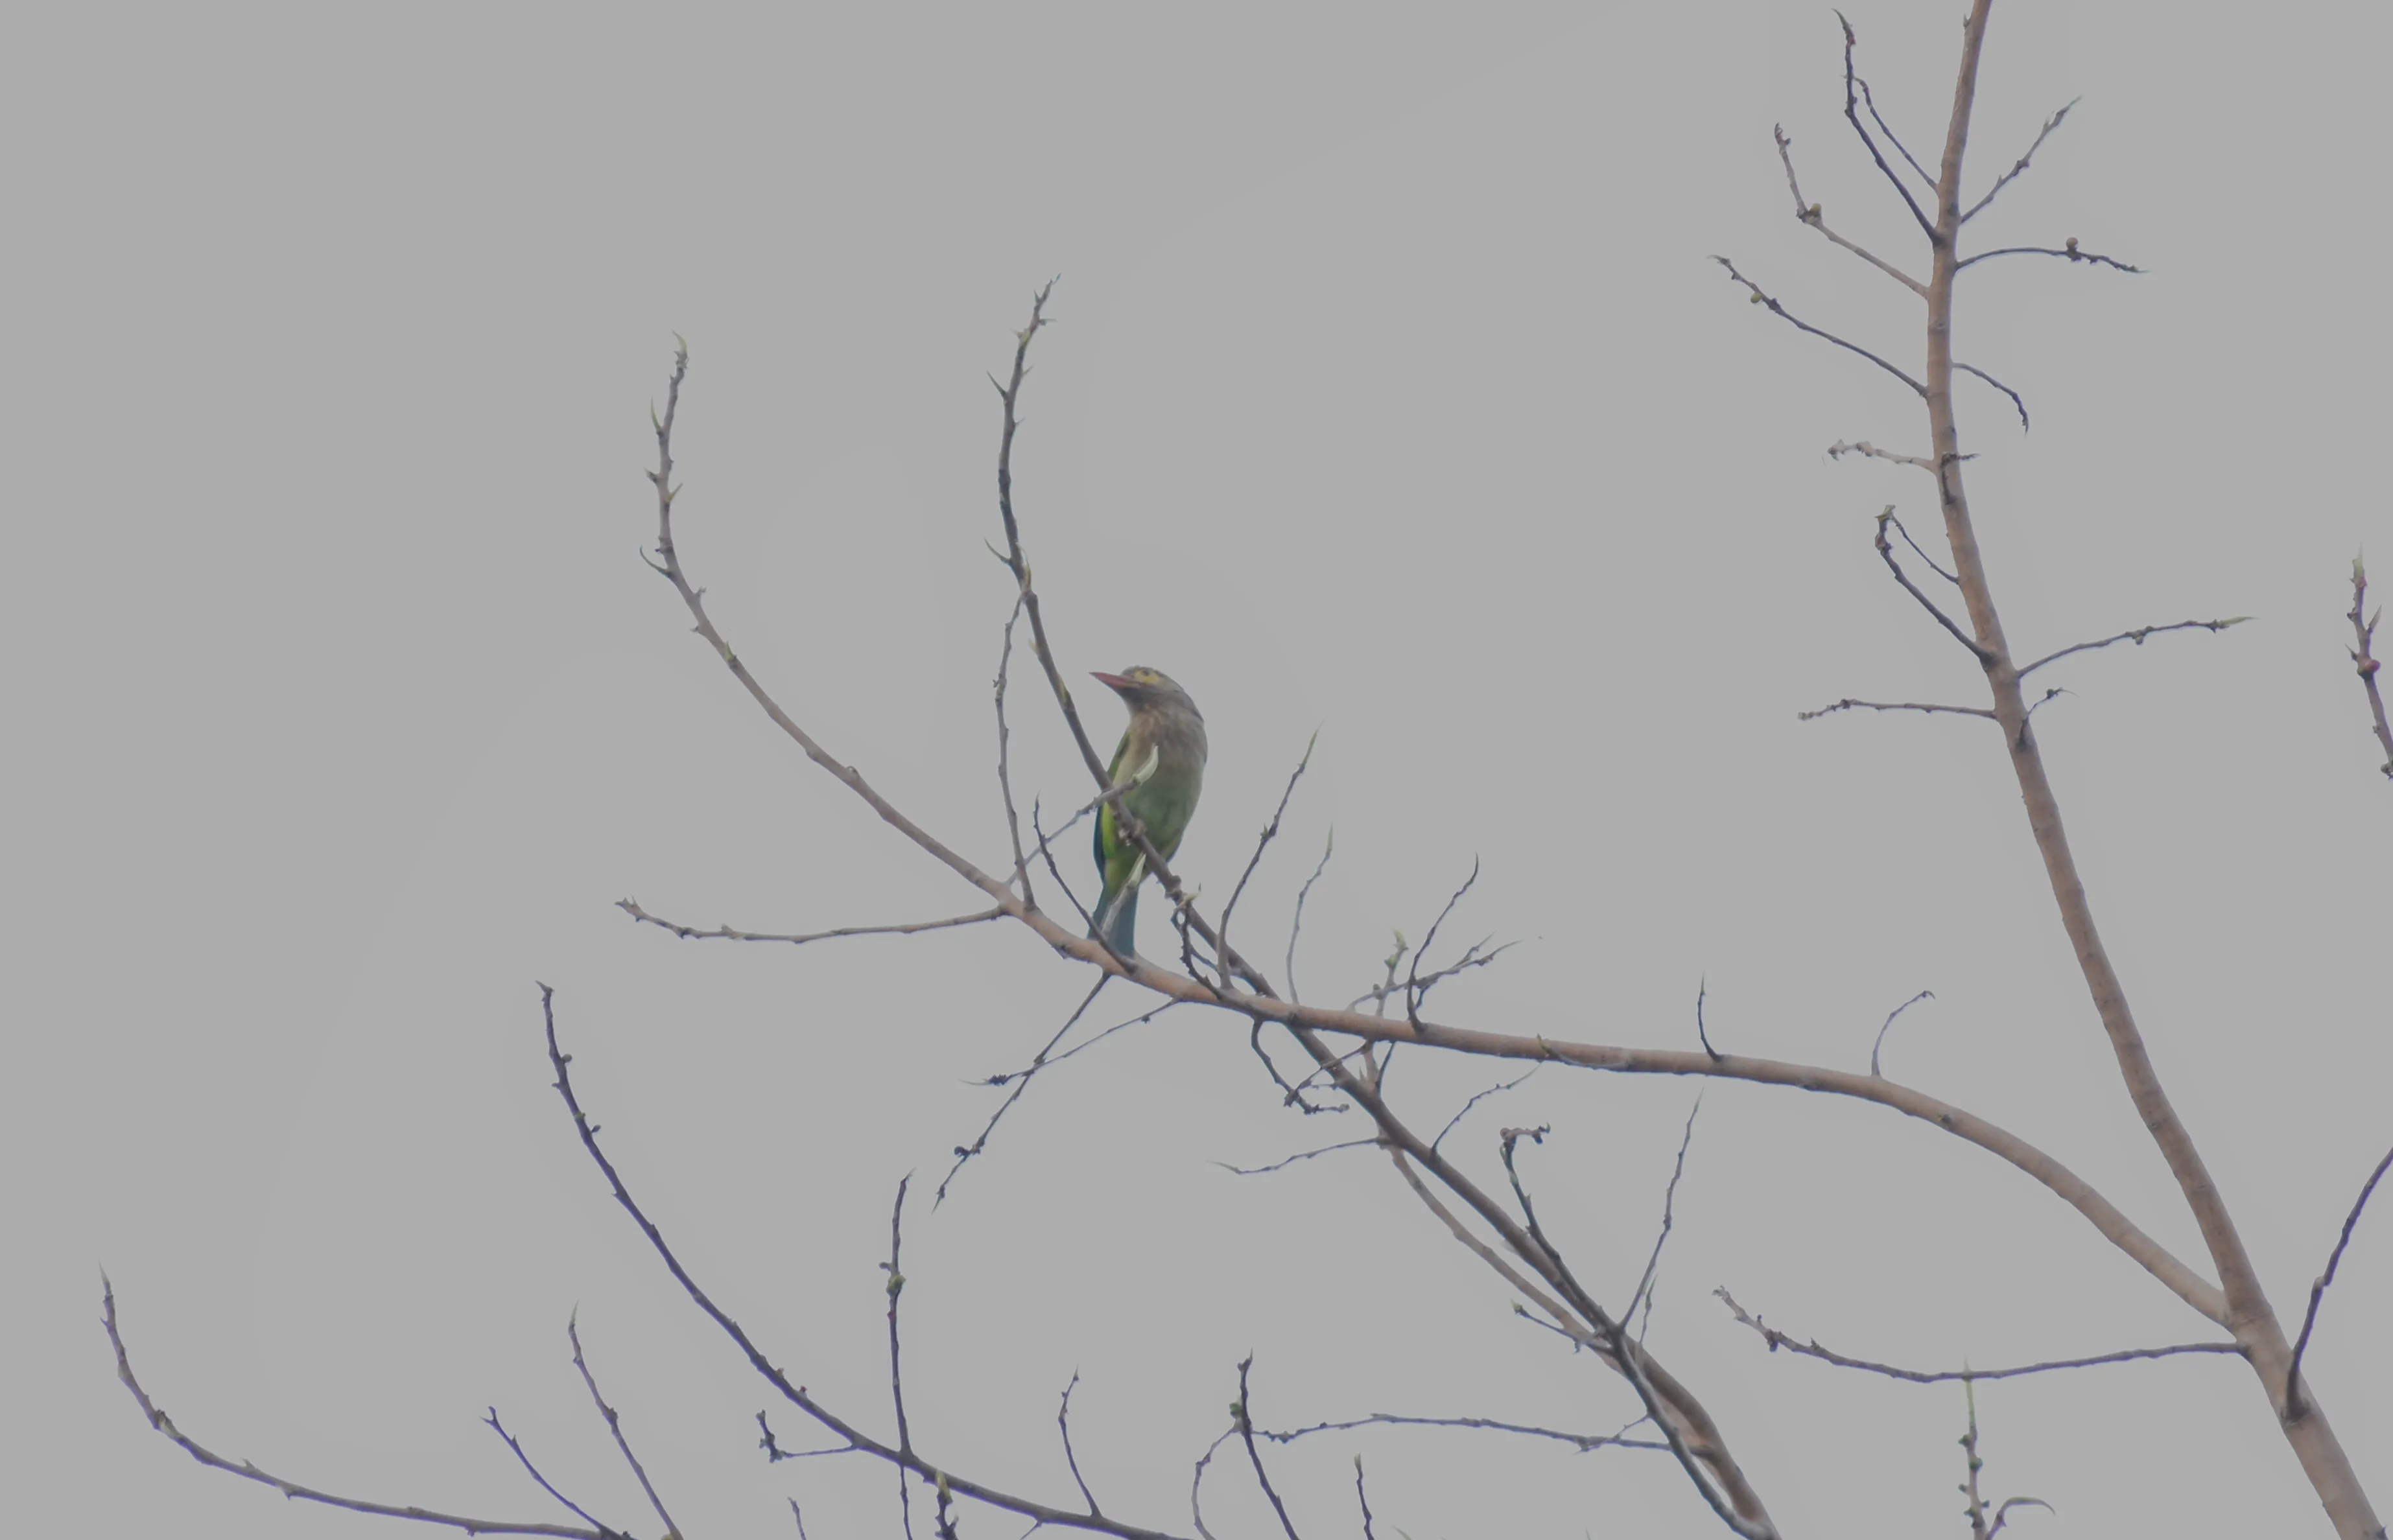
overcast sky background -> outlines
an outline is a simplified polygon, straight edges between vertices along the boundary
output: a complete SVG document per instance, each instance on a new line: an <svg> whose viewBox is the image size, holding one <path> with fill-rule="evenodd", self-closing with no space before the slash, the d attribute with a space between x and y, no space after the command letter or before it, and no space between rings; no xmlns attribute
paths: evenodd
<svg viewBox="0 0 2393 1540"><path fill-rule="evenodd" d="M1976 702L1976 669L1890 581L1870 551L1871 516L1890 500L1930 532L1923 477L1830 462L1839 437L1916 450L1922 414L1899 385L1746 304L1706 257L1731 254L1800 315L1915 359L1910 297L1790 220L1773 122L1792 134L1808 196L1850 235L1916 261L1916 237L1842 124L1834 16L1824 7L50 7L20 18L0 81L9 208L7 920L0 1463L27 1534L399 1535L408 1526L285 1504L152 1434L114 1379L97 1322L103 1263L147 1383L205 1444L295 1480L392 1502L566 1521L478 1421L487 1405L610 1522L653 1533L567 1357L568 1313L688 1537L790 1533L786 1496L818 1540L896 1533L882 1467L830 1459L766 1468L752 1419L771 1396L666 1278L578 1150L543 1061L535 979L556 987L582 1094L642 1197L716 1297L829 1403L887 1429L880 1259L898 1179L917 1173L907 1262L910 1407L920 1446L979 1480L1063 1504L1054 1397L1074 1370L1081 1468L1110 1513L1186 1533L1190 1468L1255 1352L1255 1412L1266 1424L1378 1410L1610 1429L1629 1393L1510 1303L1366 1151L1241 1181L1214 1163L1259 1164L1355 1133L1279 1106L1236 1023L1186 1014L1127 1034L1040 1082L942 1209L922 1201L996 1094L968 1082L1015 1068L1086 980L1017 929L829 944L801 950L675 942L609 906L758 930L931 918L974 897L807 763L737 691L634 551L653 535L648 409L675 333L693 353L679 448L683 551L719 623L790 709L901 806L985 863L1002 852L987 686L1011 593L984 542L1001 367L1036 283L1061 272L1017 457L1019 503L1058 650L1075 671L1144 662L1183 682L1213 745L1205 805L1177 865L1218 896L1233 881L1308 734L1315 761L1239 929L1276 958L1296 884L1337 829L1308 912L1300 980L1311 999L1350 998L1481 859L1452 938L1520 939L1499 967L1447 987L1445 1019L1556 1038L1736 1051L1859 1069L1893 1006L1930 988L1889 1038L1886 1069L2049 1148L2206 1272L2191 1221L2129 1107L2049 903L2004 758L1981 724L1794 714L1842 696ZM1997 13L1980 98L1980 186L2079 95L2086 102L1983 225L1983 240L2053 245L2068 236L2151 269L2129 278L2024 258L1972 269L1956 327L1961 353L2022 391L2035 429L1960 387L1976 508L2022 655L2144 623L2253 616L2059 665L2038 721L2085 874L2179 1110L2231 1201L2282 1312L2297 1315L2360 1180L2391 1140L2386 878L2393 801L2344 653L2352 553L2373 542L2393 588L2386 500L2380 10L2007 5ZM1958 1534L1960 1393L1768 1354L1708 1294L1843 1351L1921 1366L1988 1366L2215 1334L2044 1190L1972 1147L1877 1108L1726 1082L1706 1091L1661 1281L1653 1349L1697 1388L1789 1536ZM2200 1358L1989 1386L1978 1397L1991 1494L2033 1494L2020 1533L2250 1535L2325 1532L2247 1372ZM1699 1536L1720 1533L1666 1458L1380 1429L1301 1443L1275 1468L1308 1536L1355 1533L1350 1455L1361 1452L1381 1534ZM1481 1106L1457 1145L1484 1174L1501 1125L1550 1124L1524 1167L1582 1272L1615 1300L1633 1285L1696 1086L1554 1073ZM2309 1372L2381 1508L2393 1506L2393 1213L2362 1227L2321 1328ZM1924 158L1948 110L1957 7L1852 12L1882 106ZM1065 806L1082 775L1053 714L1025 690L1017 784ZM1499 1074L1415 1054L1396 1071L1404 1106L1432 1127ZM1209 1478L1216 1533L1270 1522L1235 1468Z"/></svg>

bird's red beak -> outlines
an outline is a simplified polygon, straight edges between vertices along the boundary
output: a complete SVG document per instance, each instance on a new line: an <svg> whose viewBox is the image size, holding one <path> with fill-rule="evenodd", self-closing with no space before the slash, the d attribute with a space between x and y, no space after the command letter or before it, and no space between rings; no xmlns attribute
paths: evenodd
<svg viewBox="0 0 2393 1540"><path fill-rule="evenodd" d="M1130 680L1118 675L1095 671L1092 676L1118 693L1125 693L1135 687Z"/></svg>

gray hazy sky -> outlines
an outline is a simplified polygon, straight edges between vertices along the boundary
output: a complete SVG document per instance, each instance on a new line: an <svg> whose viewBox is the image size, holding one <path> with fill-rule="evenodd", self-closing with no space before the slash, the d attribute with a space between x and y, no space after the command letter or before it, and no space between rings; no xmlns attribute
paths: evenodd
<svg viewBox="0 0 2393 1540"><path fill-rule="evenodd" d="M788 1494L822 1540L896 1533L886 1471L854 1460L765 1467L753 1431L768 1393L685 1302L612 1207L548 1088L533 980L556 988L582 1089L618 1158L687 1259L794 1376L869 1426L886 1427L877 1260L894 1185L977 1131L994 1093L967 1082L1019 1064L1086 986L1018 930L802 950L675 943L609 907L632 894L675 917L756 930L929 917L973 896L807 764L738 695L634 550L653 534L647 409L687 337L683 548L752 666L834 751L963 851L1002 851L987 687L1009 597L987 541L999 370L1033 288L1062 272L1018 451L1019 506L1068 668L1166 668L1203 703L1213 734L1206 803L1178 864L1225 894L1309 734L1313 769L1239 928L1276 957L1296 884L1337 828L1298 966L1310 998L1354 995L1480 858L1484 872L1449 935L1520 940L1500 967L1448 987L1449 1019L1601 1042L1687 1046L1704 978L1714 1042L1853 1068L1904 998L1887 1071L2003 1122L2071 1163L2180 1254L2201 1249L2120 1088L2044 888L2003 755L1967 720L1794 714L1845 695L1975 701L1975 669L1889 581L1870 551L1871 516L1890 501L1932 525L1918 476L1822 450L1838 437L1916 449L1916 404L1883 376L1745 304L1706 257L1727 253L1800 314L1916 358L1909 300L1789 219L1770 129L1793 134L1810 196L1858 239L1916 250L1841 122L1837 33L1825 7L51 7L20 16L0 65L10 235L5 420L12 498L0 1459L24 1533L351 1537L405 1527L286 1504L172 1450L115 1384L97 1325L99 1264L151 1390L220 1453L390 1501L566 1520L477 1418L494 1403L545 1468L605 1518L640 1515L565 1355L577 1305L594 1363L689 1535L774 1534ZM1988 217L1988 239L2114 252L2151 271L1992 263L1972 272L1957 327L1961 353L2026 393L2024 437L2000 398L1965 384L1973 490L2011 634L2024 654L2148 622L2253 617L2059 666L2038 719L2099 913L2186 1118L2229 1194L2282 1311L2297 1312L2360 1179L2392 1140L2385 880L2393 809L2342 647L2352 551L2393 534L2376 463L2386 414L2381 11L2354 7L2005 6L1988 51L1974 164L1990 176L2047 113L2086 98ZM911 1409L918 1442L956 1470L1056 1501L1055 1394L1077 1368L1080 1462L1110 1513L1187 1532L1187 1472L1255 1353L1256 1409L1277 1426L1379 1411L1505 1417L1598 1431L1631 1416L1616 1381L1511 1315L1501 1289L1366 1152L1242 1181L1213 1163L1258 1164L1355 1133L1278 1106L1236 1023L1169 1016L1043 1078L938 1213L918 1204L908 1257ZM1730 1083L1707 1092L1680 1195L1652 1347L1699 1389L1790 1536L1957 1533L1961 1398L1768 1354L1708 1295L1853 1354L1977 1366L2200 1338L2212 1333L2043 1190L1976 1150L1876 1109ZM2020 1533L2205 1535L2320 1533L2313 1499L2239 1364L2201 1358L1988 1387L1980 1395L1990 1488L2054 1503ZM1382 1534L1700 1536L1720 1533L1665 1460L1402 1430L1301 1443L1278 1459L1308 1535L1353 1533L1350 1454L1368 1461ZM1582 1271L1625 1297L1696 1086L1545 1074L1455 1135L1484 1174L1498 1126L1551 1123L1527 1167ZM2311 1372L2380 1505L2393 1505L2393 1213L2362 1229L2330 1301ZM1853 11L1880 99L1916 150L1946 114L1957 7ZM1053 807L1084 794L1066 741L1034 694L1017 714L1018 784ZM1497 1075L1427 1056L1399 1060L1397 1086L1432 1125ZM1268 1521L1235 1471L1215 1478L1217 1533Z"/></svg>

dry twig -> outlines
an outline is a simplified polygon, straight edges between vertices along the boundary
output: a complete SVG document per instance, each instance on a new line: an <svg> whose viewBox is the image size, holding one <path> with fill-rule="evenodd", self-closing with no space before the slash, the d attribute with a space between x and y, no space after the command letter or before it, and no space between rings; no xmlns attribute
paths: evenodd
<svg viewBox="0 0 2393 1540"><path fill-rule="evenodd" d="M1724 1286L1713 1291L1739 1323L1761 1336L1772 1352L1782 1349L1840 1367L1868 1372L1904 1382L1920 1384L2010 1378L2035 1374L2188 1354L2243 1355L2242 1347L2233 1341L2182 1344L2156 1348L2132 1349L2079 1358L2047 1361L1993 1370L1973 1369L1921 1371L1847 1356L1821 1347L1815 1340L1799 1341L1745 1311Z"/></svg>
<svg viewBox="0 0 2393 1540"><path fill-rule="evenodd" d="M2393 1150L2389 1150L2370 1175L2347 1216L2325 1268L2312 1285L2303 1324L2287 1367L2283 1397L2284 1417L2291 1422L2306 1416L2309 1407L2301 1393L2299 1373L2301 1361L2311 1338L2324 1294L2331 1285L2361 1215L2379 1182L2393 1166Z"/></svg>
<svg viewBox="0 0 2393 1540"><path fill-rule="evenodd" d="M2386 777L2393 777L2393 725L2389 725L2378 679L2380 661L2373 655L2373 637L2382 608L2363 619L2366 594L2366 579L2362 558L2354 557L2352 581L2354 599L2348 617L2355 630L2356 643L2350 653L2369 701L2375 734L2387 757L2382 768Z"/></svg>

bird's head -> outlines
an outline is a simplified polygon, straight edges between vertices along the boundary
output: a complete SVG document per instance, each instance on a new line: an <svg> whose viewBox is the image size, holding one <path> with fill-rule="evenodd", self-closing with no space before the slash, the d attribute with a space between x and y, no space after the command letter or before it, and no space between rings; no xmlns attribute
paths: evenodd
<svg viewBox="0 0 2393 1540"><path fill-rule="evenodd" d="M1095 672L1092 676L1119 695L1133 711L1148 707L1179 703L1194 712L1194 704L1187 692L1168 676L1154 669L1135 664L1118 673Z"/></svg>

